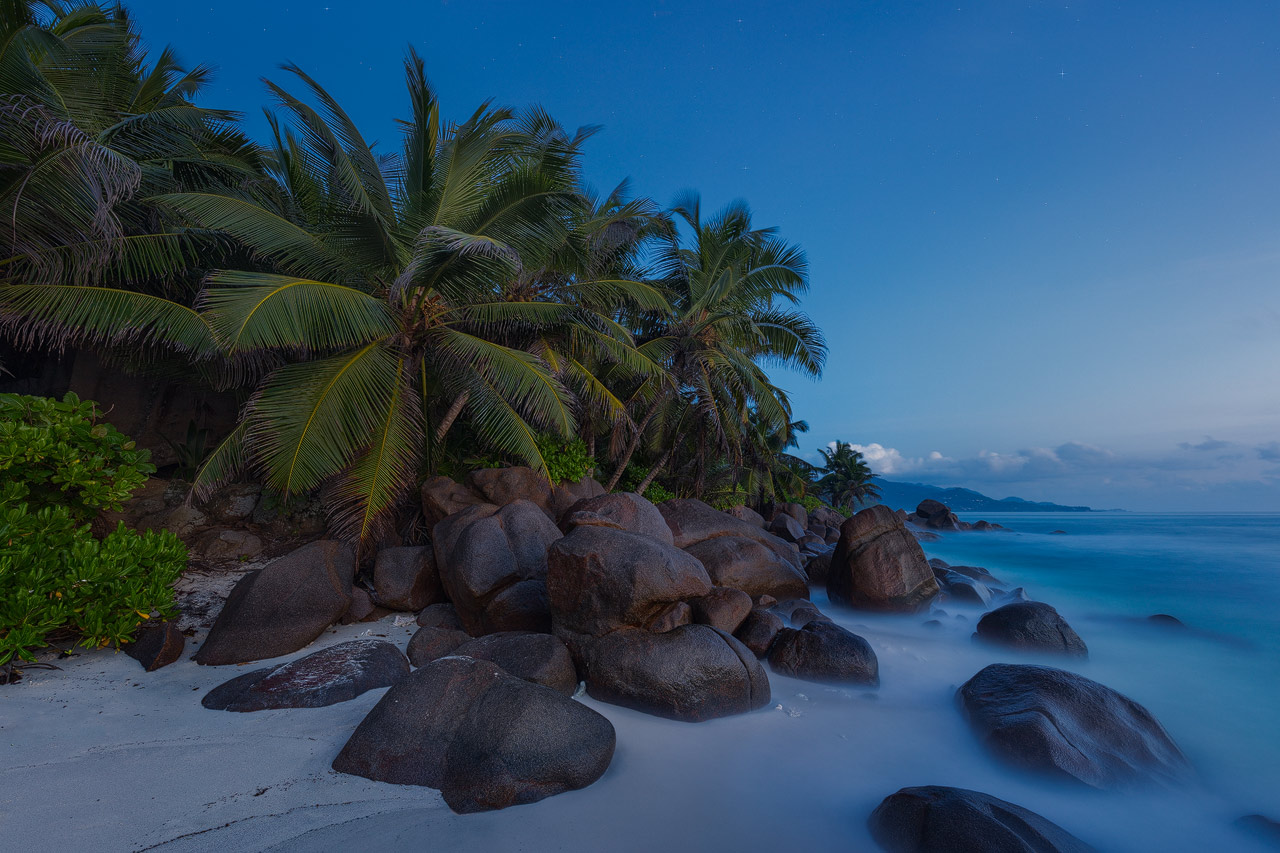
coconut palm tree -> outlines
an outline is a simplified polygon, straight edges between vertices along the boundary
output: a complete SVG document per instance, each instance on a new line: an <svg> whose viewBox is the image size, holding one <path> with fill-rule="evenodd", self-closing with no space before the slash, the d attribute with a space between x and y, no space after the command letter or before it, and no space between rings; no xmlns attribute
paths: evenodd
<svg viewBox="0 0 1280 853"><path fill-rule="evenodd" d="M726 455L733 464L740 462L741 435L753 415L769 428L781 429L791 420L785 397L765 373L764 365L784 365L815 377L820 376L827 349L822 334L806 314L793 308L809 285L803 252L778 238L774 229L753 229L749 209L741 201L704 220L698 195L688 194L676 202L673 212L689 235L686 242L675 229L663 240L658 260L660 277L674 311L673 315L643 314L634 317L640 353L667 370L638 384L628 401L636 424L620 454L608 489L615 487L647 431L661 413L667 420L681 416L696 447L693 493L703 493L710 464L719 455ZM691 422L681 414L682 404L692 408L697 417Z"/></svg>
<svg viewBox="0 0 1280 853"><path fill-rule="evenodd" d="M819 449L825 461L820 470L825 473L818 483L819 488L828 496L832 506L837 508L850 509L858 503L880 500L880 488L874 481L877 475L872 472L859 451L854 449L851 444L837 440L830 449Z"/></svg>

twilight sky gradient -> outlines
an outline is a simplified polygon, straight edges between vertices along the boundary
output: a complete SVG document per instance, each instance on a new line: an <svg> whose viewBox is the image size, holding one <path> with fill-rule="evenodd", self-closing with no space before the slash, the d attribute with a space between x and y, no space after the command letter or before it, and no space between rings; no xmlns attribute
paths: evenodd
<svg viewBox="0 0 1280 853"><path fill-rule="evenodd" d="M805 303L829 336L831 359L822 383L787 376L797 415L810 421L805 456L835 437L864 445L875 467L892 478L971 487L999 496L1150 510L1280 510L1280 2L793 3L239 2L130 2L150 44L173 43L183 60L220 66L207 104L249 112L251 129L261 135L262 75L286 82L274 66L294 59L331 90L371 137L398 144L392 119L406 114L401 61L406 43L420 50L451 118L464 118L486 97L515 106L540 103L567 125L604 124L588 149L588 175L602 189L630 176L635 190L666 203L682 188L697 188L710 208L744 196L761 224L774 224L809 253L813 291Z"/></svg>

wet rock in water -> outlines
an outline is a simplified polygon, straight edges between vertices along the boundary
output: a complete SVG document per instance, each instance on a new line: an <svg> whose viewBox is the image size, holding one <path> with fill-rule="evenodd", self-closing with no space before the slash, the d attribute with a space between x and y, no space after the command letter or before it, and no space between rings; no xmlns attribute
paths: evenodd
<svg viewBox="0 0 1280 853"><path fill-rule="evenodd" d="M689 602L692 608L694 623L708 625L731 634L736 631L752 610L753 604L751 596L739 590L726 587L715 587L707 595L693 599Z"/></svg>
<svg viewBox="0 0 1280 853"><path fill-rule="evenodd" d="M957 572L946 570L942 578L938 579L943 592L954 602L982 607L990 606L992 599L991 591L984 585L973 579Z"/></svg>
<svg viewBox="0 0 1280 853"><path fill-rule="evenodd" d="M323 707L352 699L369 690L392 686L409 674L409 664L404 655L392 644L377 640L358 640L335 645L286 664L257 670L235 678L215 688L204 697L201 704L208 709L249 712L271 709Z"/></svg>
<svg viewBox="0 0 1280 853"><path fill-rule="evenodd" d="M939 593L939 587L919 545L892 511L881 504L858 512L843 525L840 540L833 555L827 583L828 594L833 602L874 610L908 612L918 611Z"/></svg>
<svg viewBox="0 0 1280 853"><path fill-rule="evenodd" d="M958 699L978 739L1000 758L1016 766L1101 789L1124 788L1152 780L1175 781L1187 774L1187 760L1160 724L1146 708L1110 688L1073 673L1044 666L994 664L985 668L959 689Z"/></svg>
<svg viewBox="0 0 1280 853"><path fill-rule="evenodd" d="M459 647L473 638L464 631L443 627L421 627L410 639L406 651L410 663L416 667L421 667L435 660L453 653Z"/></svg>
<svg viewBox="0 0 1280 853"><path fill-rule="evenodd" d="M781 616L767 609L756 608L749 613L735 633L735 637L741 641L757 658L766 658L779 633L787 626Z"/></svg>
<svg viewBox="0 0 1280 853"><path fill-rule="evenodd" d="M1050 535L1065 535L1067 532L1064 530L1059 529L1057 530L1050 531Z"/></svg>
<svg viewBox="0 0 1280 853"><path fill-rule="evenodd" d="M357 728L333 762L333 770L396 784L421 785L439 789L454 812L469 813L534 802L549 796L589 786L603 774L612 760L616 737L612 724L599 713L552 689L510 675L493 662L452 655L416 670L385 694Z"/></svg>
<svg viewBox="0 0 1280 853"><path fill-rule="evenodd" d="M572 696L578 686L578 676L571 656L565 644L553 635L528 632L502 632L468 640L452 650L450 654L491 661L513 676L548 687L568 696Z"/></svg>
<svg viewBox="0 0 1280 853"><path fill-rule="evenodd" d="M592 698L672 719L694 722L747 712L767 705L771 695L767 676L755 656L733 636L704 625L687 625L659 635L633 628L624 628L582 643L582 675Z"/></svg>
<svg viewBox="0 0 1280 853"><path fill-rule="evenodd" d="M1233 824L1256 839L1280 850L1280 822L1259 814L1250 814L1237 819Z"/></svg>
<svg viewBox="0 0 1280 853"><path fill-rule="evenodd" d="M997 523L992 523L984 520L980 520L972 524L971 529L976 532L1002 531L1008 529Z"/></svg>
<svg viewBox="0 0 1280 853"><path fill-rule="evenodd" d="M916 524L931 530L950 531L959 531L969 529L969 525L960 521L956 515L945 505L938 501L931 499L926 499L919 504L914 514L908 519Z"/></svg>
<svg viewBox="0 0 1280 853"><path fill-rule="evenodd" d="M830 618L824 614L808 599L789 599L775 604L771 609L793 627L799 628L814 620L830 622Z"/></svg>
<svg viewBox="0 0 1280 853"><path fill-rule="evenodd" d="M443 587L465 629L474 637L495 631L524 630L550 632L551 620L545 589L548 547L563 535L542 509L527 500L517 500L504 506L488 504L476 505L442 520L432 529L435 560Z"/></svg>
<svg viewBox="0 0 1280 853"><path fill-rule="evenodd" d="M1182 628L1186 625L1177 618L1168 614L1154 614L1148 617L1148 621L1152 623L1167 627Z"/></svg>
<svg viewBox="0 0 1280 853"><path fill-rule="evenodd" d="M949 571L967 577L989 586L1000 586L1001 582L996 578L986 569L982 567L972 566L955 565L953 566L944 566ZM931 567L934 561L930 561Z"/></svg>
<svg viewBox="0 0 1280 853"><path fill-rule="evenodd" d="M697 499L675 499L660 504L659 509L671 530L676 547L686 549L701 542L719 537L732 536L754 540L797 568L802 565L798 550L793 544L786 542L754 525L717 510Z"/></svg>
<svg viewBox="0 0 1280 853"><path fill-rule="evenodd" d="M910 523L906 523L905 528L916 542L933 542L940 541L941 537L939 534L924 530Z"/></svg>
<svg viewBox="0 0 1280 853"><path fill-rule="evenodd" d="M562 523L563 528L567 534L575 527L584 525L609 527L653 538L668 545L673 545L671 531L657 507L642 496L632 493L612 493L576 502L566 513Z"/></svg>
<svg viewBox="0 0 1280 853"><path fill-rule="evenodd" d="M870 816L868 825L874 839L888 853L1093 853L1094 849L1052 822L1024 808L980 792L943 786L922 786L902 789L885 799Z"/></svg>
<svg viewBox="0 0 1280 853"><path fill-rule="evenodd" d="M226 665L274 657L297 651L315 640L330 625L344 615L350 605L352 584L356 569L355 553L348 545L332 540L322 540L305 545L271 563L262 570L248 573L233 588L203 645L195 656L196 663L207 665Z"/></svg>
<svg viewBox="0 0 1280 853"><path fill-rule="evenodd" d="M164 621L157 625L145 626L137 631L133 641L123 646L124 651L131 657L139 661L145 671L150 672L171 664L180 658L185 646L185 639L175 622Z"/></svg>
<svg viewBox="0 0 1280 853"><path fill-rule="evenodd" d="M416 619L416 624L422 627L437 627L448 628L461 631L463 627L452 604L446 603L437 603L427 607L420 612Z"/></svg>
<svg viewBox="0 0 1280 853"><path fill-rule="evenodd" d="M762 529L766 528L768 524L762 515L750 508L743 505L736 505L725 512L732 516Z"/></svg>
<svg viewBox="0 0 1280 853"><path fill-rule="evenodd" d="M711 591L712 583L701 563L684 551L651 538L611 527L579 526L551 546L547 554L548 566L547 584L556 631L598 636L622 626L645 626L672 604L705 595Z"/></svg>
<svg viewBox="0 0 1280 853"><path fill-rule="evenodd" d="M939 558L930 558L926 561L929 563L930 567L936 570L941 569L945 569L950 567L949 563Z"/></svg>
<svg viewBox="0 0 1280 853"><path fill-rule="evenodd" d="M810 558L804 567L810 588L826 586L833 559L834 549L829 549Z"/></svg>
<svg viewBox="0 0 1280 853"><path fill-rule="evenodd" d="M430 605L443 601L444 592L436 567L432 546L405 546L381 549L377 554L374 569L374 592L377 603L390 609L402 611L419 611Z"/></svg>
<svg viewBox="0 0 1280 853"><path fill-rule="evenodd" d="M798 630L784 629L778 635L769 654L769 661L775 671L792 677L821 682L879 686L878 661L869 643L864 639L833 623L814 620Z"/></svg>
<svg viewBox="0 0 1280 853"><path fill-rule="evenodd" d="M702 564L715 585L742 590L752 596L771 595L777 598L808 598L809 590L804 572L790 559L785 559L772 549L753 539L728 535L708 539L684 549Z"/></svg>
<svg viewBox="0 0 1280 853"><path fill-rule="evenodd" d="M470 471L466 482L470 489L483 497L488 503L503 507L517 501L529 501L550 515L552 487L547 477L528 467L515 466L504 468L483 468Z"/></svg>
<svg viewBox="0 0 1280 853"><path fill-rule="evenodd" d="M923 622L923 627L933 629L937 629L942 627L943 623L937 619L931 619Z"/></svg>
<svg viewBox="0 0 1280 853"><path fill-rule="evenodd" d="M423 516L427 523L433 526L445 518L472 506L484 503L483 499L469 489L448 477L435 475L424 482L420 491Z"/></svg>
<svg viewBox="0 0 1280 853"><path fill-rule="evenodd" d="M984 615L977 625L975 637L983 641L1025 651L1039 651L1086 657L1088 653L1086 645L1054 608L1046 603L1029 601L1006 604Z"/></svg>

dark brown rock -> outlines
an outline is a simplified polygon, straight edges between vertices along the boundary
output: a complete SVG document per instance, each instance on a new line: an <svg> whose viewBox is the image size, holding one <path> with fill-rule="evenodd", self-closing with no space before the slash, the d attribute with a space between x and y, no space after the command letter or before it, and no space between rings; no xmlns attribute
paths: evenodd
<svg viewBox="0 0 1280 853"><path fill-rule="evenodd" d="M778 552L753 539L735 536L720 536L701 541L686 548L687 553L702 563L714 584L741 590L754 597L767 594L779 598L808 597L809 591L803 571L792 561L779 556Z"/></svg>
<svg viewBox="0 0 1280 853"><path fill-rule="evenodd" d="M824 506L818 506L808 514L809 526L813 526L816 524L821 524L831 528L839 529L847 517L830 507Z"/></svg>
<svg viewBox="0 0 1280 853"><path fill-rule="evenodd" d="M562 526L567 534L576 526L589 525L609 527L651 537L668 545L673 545L672 534L663 517L656 506L640 495L632 493L613 493L579 501L574 504L564 516Z"/></svg>
<svg viewBox="0 0 1280 853"><path fill-rule="evenodd" d="M600 700L673 719L695 722L749 711L766 705L771 700L767 675L750 651L732 636L705 625L686 625L659 635L628 627L584 642L582 672L589 695Z"/></svg>
<svg viewBox="0 0 1280 853"><path fill-rule="evenodd" d="M579 526L551 546L547 555L548 565L547 584L556 631L598 636L621 626L645 626L671 604L708 594L712 585L703 566L687 553L648 537L609 527Z"/></svg>
<svg viewBox="0 0 1280 853"><path fill-rule="evenodd" d="M457 812L476 812L536 801L548 796L589 785L605 773L616 745L613 727L602 715L554 690L512 676L492 662L452 655L416 670L386 693L361 723L333 762L334 770L392 783L422 785L441 789L447 804Z"/></svg>
<svg viewBox="0 0 1280 853"><path fill-rule="evenodd" d="M866 609L886 611L913 612L927 604L939 591L939 587L919 545L892 511L881 504L857 513L843 524L840 541L833 555L827 583L828 594L832 601Z"/></svg>
<svg viewBox="0 0 1280 853"><path fill-rule="evenodd" d="M727 587L715 587L707 595L693 599L689 602L692 608L693 621L699 624L705 624L733 635L753 608L752 596L739 590Z"/></svg>
<svg viewBox="0 0 1280 853"><path fill-rule="evenodd" d="M770 664L777 672L797 678L822 682L879 686L878 661L867 640L828 621L812 620L799 629L783 629L778 635L769 653Z"/></svg>
<svg viewBox="0 0 1280 853"><path fill-rule="evenodd" d="M123 647L127 654L137 660L148 673L177 661L181 656L185 646L185 639L175 623L166 621L155 625L145 626L137 631L133 641Z"/></svg>
<svg viewBox="0 0 1280 853"><path fill-rule="evenodd" d="M779 633L785 628L785 623L780 615L765 609L758 608L751 610L734 635L758 658L766 658Z"/></svg>
<svg viewBox="0 0 1280 853"><path fill-rule="evenodd" d="M463 631L444 627L421 627L412 635L406 650L409 661L415 667L421 667L437 659L451 654L461 645L472 639L470 635Z"/></svg>
<svg viewBox="0 0 1280 853"><path fill-rule="evenodd" d="M452 604L444 603L437 603L429 606L417 615L416 623L421 627L442 627L462 631L463 627Z"/></svg>
<svg viewBox="0 0 1280 853"><path fill-rule="evenodd" d="M753 540L771 549L783 559L798 567L802 564L797 549L792 545L750 523L714 509L705 503L695 499L676 499L660 504L659 509L671 530L676 547L686 548L709 539L725 536L734 536Z"/></svg>
<svg viewBox="0 0 1280 853"><path fill-rule="evenodd" d="M1084 657L1088 655L1087 647L1078 635L1053 607L1045 603L1028 601L1010 603L985 614L978 623L974 637L983 641L1021 650L1047 652Z"/></svg>
<svg viewBox="0 0 1280 853"><path fill-rule="evenodd" d="M394 610L407 611L418 611L432 604L444 601L444 592L436 567L432 546L405 546L382 549L377 553L374 569L374 590L376 601L383 606Z"/></svg>
<svg viewBox="0 0 1280 853"><path fill-rule="evenodd" d="M567 696L572 696L578 686L578 677L570 652L563 642L550 634L527 632L501 632L469 640L452 650L450 654L491 661L513 676L551 688Z"/></svg>
<svg viewBox="0 0 1280 853"><path fill-rule="evenodd" d="M547 547L560 538L561 533L540 508L528 501L517 500L503 507L487 504L473 506L438 523L432 531L436 563L444 589L465 629L474 636L505 630L549 630L550 618L545 593Z"/></svg>
<svg viewBox="0 0 1280 853"><path fill-rule="evenodd" d="M805 566L809 586L813 588L826 586L831 567L834 550L827 550L810 558Z"/></svg>
<svg viewBox="0 0 1280 853"><path fill-rule="evenodd" d="M830 622L830 618L824 614L809 599L788 599L773 606L772 610L793 627L799 628L812 621L816 620Z"/></svg>
<svg viewBox="0 0 1280 853"><path fill-rule="evenodd" d="M552 487L547 477L528 467L519 466L505 468L473 470L468 476L467 485L489 503L502 507L517 501L529 501L550 514Z"/></svg>
<svg viewBox="0 0 1280 853"><path fill-rule="evenodd" d="M396 684L409 673L409 663L395 645L379 640L356 640L329 647L283 665L261 669L235 678L213 689L202 699L202 705L209 709L245 712L284 708L316 708L350 700L367 691Z"/></svg>
<svg viewBox="0 0 1280 853"><path fill-rule="evenodd" d="M1106 686L1070 672L1043 666L993 664L983 669L959 689L960 704L979 740L1000 758L1016 766L1101 789L1124 788L1152 780L1173 781L1184 776L1188 765L1184 756L1149 710Z"/></svg>
<svg viewBox="0 0 1280 853"><path fill-rule="evenodd" d="M737 505L727 510L727 514L761 529L766 528L768 523L761 514L750 508L744 505Z"/></svg>
<svg viewBox="0 0 1280 853"><path fill-rule="evenodd" d="M769 532L788 542L798 542L805 534L805 529L803 525L790 515L783 513L778 513L768 527Z"/></svg>
<svg viewBox="0 0 1280 853"><path fill-rule="evenodd" d="M426 479L420 490L423 516L427 523L433 526L445 518L474 505L484 503L483 499L464 486L447 477L437 476Z"/></svg>
<svg viewBox="0 0 1280 853"><path fill-rule="evenodd" d="M870 816L869 828L874 839L888 853L1094 853L1094 849L1052 822L1024 808L980 792L941 786L903 788L884 800Z"/></svg>
<svg viewBox="0 0 1280 853"><path fill-rule="evenodd" d="M203 645L195 655L197 663L208 665L232 664L279 656L299 650L315 640L330 625L342 616L350 606L352 583L356 569L355 554L349 546L333 540L322 540L307 544L276 560L260 571L247 573L234 587Z"/></svg>
<svg viewBox="0 0 1280 853"><path fill-rule="evenodd" d="M550 508L552 519L558 523L574 504L581 500L593 498L606 494L604 487L597 481L590 477L586 477L579 481L565 481L553 486L550 501Z"/></svg>
<svg viewBox="0 0 1280 853"><path fill-rule="evenodd" d="M375 604L370 594L364 589L358 586L353 586L351 592L351 602L347 610L339 620L341 624L352 624L372 618L380 609Z"/></svg>
<svg viewBox="0 0 1280 853"><path fill-rule="evenodd" d="M681 601L670 604L648 622L645 626L646 630L655 633L662 633L693 622L693 614L691 606L685 602Z"/></svg>

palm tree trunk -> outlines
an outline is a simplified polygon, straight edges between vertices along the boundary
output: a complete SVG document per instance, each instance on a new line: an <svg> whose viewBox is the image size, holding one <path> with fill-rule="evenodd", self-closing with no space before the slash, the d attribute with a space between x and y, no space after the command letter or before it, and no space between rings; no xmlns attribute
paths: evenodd
<svg viewBox="0 0 1280 853"><path fill-rule="evenodd" d="M674 452L674 444L650 470L646 476L636 489L636 493L642 495L653 481L657 475L667 464Z"/></svg>
<svg viewBox="0 0 1280 853"><path fill-rule="evenodd" d="M434 439L437 444L441 443L451 427L461 413L466 404L469 401L470 391L463 391L455 400L436 429Z"/></svg>
<svg viewBox="0 0 1280 853"><path fill-rule="evenodd" d="M596 436L593 428L588 439L587 446L587 452L588 458L592 460L593 464L589 468L586 475L593 478L595 474L595 467L594 462L596 451Z"/></svg>
<svg viewBox="0 0 1280 853"><path fill-rule="evenodd" d="M616 487L640 442L645 430L657 413L661 403L660 396L653 404L642 421L638 426L636 431L626 448L608 483L605 487L605 492L612 492Z"/></svg>

